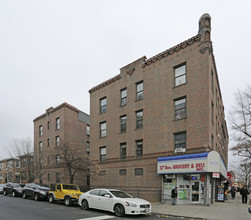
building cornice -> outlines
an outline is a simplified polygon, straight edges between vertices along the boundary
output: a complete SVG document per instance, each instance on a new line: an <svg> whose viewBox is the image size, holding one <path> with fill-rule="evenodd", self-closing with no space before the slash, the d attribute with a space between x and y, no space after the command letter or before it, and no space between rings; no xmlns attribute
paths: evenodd
<svg viewBox="0 0 251 220"><path fill-rule="evenodd" d="M79 110L75 107L65 102L60 105L54 108L51 107L50 109L51 109L49 113L50 114L55 112L62 108L66 107L67 108L78 113L80 110ZM43 114L34 119L33 122L37 121L47 116L48 114L47 112Z"/></svg>
<svg viewBox="0 0 251 220"><path fill-rule="evenodd" d="M96 86L89 90L89 92L90 94L104 87L105 87L110 84L121 79L121 75L119 74L114 77Z"/></svg>
<svg viewBox="0 0 251 220"><path fill-rule="evenodd" d="M186 48L187 46L191 46L193 43L198 42L201 40L201 36L199 35L197 35L193 37L188 39L188 40L182 42L177 45L162 52L150 58L145 60L145 61L142 65L142 67L144 67L164 58L168 56L168 55L172 55L172 54L181 50L182 49Z"/></svg>

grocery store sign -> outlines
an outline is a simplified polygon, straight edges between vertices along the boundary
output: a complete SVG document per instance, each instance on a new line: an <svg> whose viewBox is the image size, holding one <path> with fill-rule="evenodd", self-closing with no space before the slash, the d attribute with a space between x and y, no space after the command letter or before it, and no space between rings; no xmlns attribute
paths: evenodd
<svg viewBox="0 0 251 220"><path fill-rule="evenodd" d="M158 163L158 172L159 174L164 173L173 173L192 172L201 172L206 171L206 158L198 160L194 160L188 161L189 160L181 161L174 161Z"/></svg>
<svg viewBox="0 0 251 220"><path fill-rule="evenodd" d="M225 177L227 177L227 173L226 168L218 152L214 151L210 151L212 152L208 152L196 154L178 155L179 156L162 157L158 158L157 169L158 174L178 173L203 172L211 172L220 173Z"/></svg>

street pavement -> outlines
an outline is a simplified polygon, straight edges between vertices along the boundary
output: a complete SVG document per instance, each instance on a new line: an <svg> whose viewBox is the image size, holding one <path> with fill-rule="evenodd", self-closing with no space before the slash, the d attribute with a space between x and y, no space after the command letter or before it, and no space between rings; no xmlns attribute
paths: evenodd
<svg viewBox="0 0 251 220"><path fill-rule="evenodd" d="M195 205L176 205L156 204L152 204L152 213L157 214L161 216L178 216L187 217L191 219L195 219L197 218L201 219L216 220L251 220L251 215L248 211L248 209L251 205L246 204L242 204L241 197L239 193L237 193L235 199L230 198L224 202L215 202L211 206Z"/></svg>

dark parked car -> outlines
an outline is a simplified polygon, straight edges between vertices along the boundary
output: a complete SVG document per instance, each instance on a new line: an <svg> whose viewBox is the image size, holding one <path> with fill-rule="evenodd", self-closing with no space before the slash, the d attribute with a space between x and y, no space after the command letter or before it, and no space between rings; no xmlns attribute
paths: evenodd
<svg viewBox="0 0 251 220"><path fill-rule="evenodd" d="M3 188L5 187L5 184L0 184L0 194L4 193L3 192Z"/></svg>
<svg viewBox="0 0 251 220"><path fill-rule="evenodd" d="M21 196L22 194L23 189L23 185L22 185L18 183L14 183L10 182L11 183L8 183L4 186L3 191L4 196L7 196L8 194L12 194L13 197L17 196Z"/></svg>
<svg viewBox="0 0 251 220"><path fill-rule="evenodd" d="M49 188L43 185L38 184L34 183L27 183L23 189L23 198L26 199L28 197L35 197L33 198L37 201L41 199L48 199L48 196Z"/></svg>

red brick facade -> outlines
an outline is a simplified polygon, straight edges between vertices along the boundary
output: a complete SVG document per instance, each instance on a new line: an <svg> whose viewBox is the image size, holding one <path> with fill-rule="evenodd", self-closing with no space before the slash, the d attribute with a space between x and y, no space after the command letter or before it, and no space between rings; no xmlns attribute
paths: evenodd
<svg viewBox="0 0 251 220"><path fill-rule="evenodd" d="M154 201L160 201L161 184L162 178L157 173L157 158L171 155L197 153L214 150L219 152L227 167L228 149L228 136L224 113L224 110L210 36L211 28L211 17L206 14L201 17L199 25L199 34L149 59L143 57L122 68L119 75L89 90L90 96L91 156L91 161L97 161L101 167L105 170L100 177L91 180L91 188L102 187L119 188ZM175 153L175 133L186 132L186 151L182 153ZM185 112L185 117L179 120L175 116L175 101L181 98L186 99ZM185 83L177 86L175 84L175 68L185 64ZM143 111L143 127L136 129L136 114L138 110ZM142 157L137 157L136 146L136 140L143 140L143 152ZM138 82L143 82L143 99L136 100ZM121 90L127 88L127 103L121 107ZM120 117L126 115L126 132L120 132ZM126 159L120 159L120 143L126 143ZM100 114L100 99L106 97L106 112ZM106 122L106 137L100 137L100 126L101 122ZM100 147L106 147L106 159L100 162ZM143 172L139 176L137 168L143 168ZM176 74L176 81L180 77Z"/></svg>
<svg viewBox="0 0 251 220"><path fill-rule="evenodd" d="M34 152L35 166L40 167L39 178L35 181L47 184L58 182L69 183L70 179L66 167L62 163L62 143L67 143L78 149L73 150L74 156L84 155L82 156L89 158L89 154L87 148L87 141L89 144L89 136L87 133L87 126L89 126L89 116L76 108L66 103L64 103L55 108L50 108L46 110L46 113L34 119ZM82 186L88 189L89 173L82 171L76 173L74 183ZM57 160L57 155L59 156L58 161Z"/></svg>

